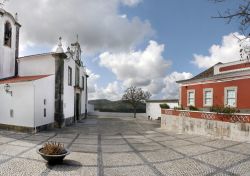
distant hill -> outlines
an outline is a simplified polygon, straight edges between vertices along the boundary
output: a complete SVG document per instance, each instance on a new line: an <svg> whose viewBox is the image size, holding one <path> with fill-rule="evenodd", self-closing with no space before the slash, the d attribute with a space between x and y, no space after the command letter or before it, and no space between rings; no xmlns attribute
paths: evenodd
<svg viewBox="0 0 250 176"><path fill-rule="evenodd" d="M97 111L104 112L121 112L128 113L133 112L133 109L130 104L129 104L125 102L120 100L118 101L112 101L105 99L99 99L97 100L89 100L89 104L93 104L95 106L95 110ZM137 112L140 113L145 113L146 111L146 104L142 103L140 103L137 109Z"/></svg>

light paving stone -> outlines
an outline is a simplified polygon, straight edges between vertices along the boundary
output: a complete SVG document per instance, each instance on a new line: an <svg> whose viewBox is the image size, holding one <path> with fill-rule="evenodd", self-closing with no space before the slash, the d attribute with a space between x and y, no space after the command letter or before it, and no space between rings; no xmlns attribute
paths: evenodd
<svg viewBox="0 0 250 176"><path fill-rule="evenodd" d="M6 137L0 137L0 143L7 143L13 141L17 140L12 138Z"/></svg>
<svg viewBox="0 0 250 176"><path fill-rule="evenodd" d="M97 154L93 153L83 153L75 152L71 152L70 155L69 154L66 158L66 160L78 161L77 162L81 163L81 165L86 166L97 166Z"/></svg>
<svg viewBox="0 0 250 176"><path fill-rule="evenodd" d="M30 161L25 159L23 159L16 158L9 161L2 164L1 163L0 175L9 176L19 175L22 176L27 176L40 175L41 172L46 169L46 165L43 163L34 161Z"/></svg>
<svg viewBox="0 0 250 176"><path fill-rule="evenodd" d="M78 139L83 138L84 139L88 138L89 139L97 139L98 137L98 135L96 134L80 134L78 137Z"/></svg>
<svg viewBox="0 0 250 176"><path fill-rule="evenodd" d="M164 149L164 147L156 143L146 143L138 144L136 143L131 145L138 151L152 151Z"/></svg>
<svg viewBox="0 0 250 176"><path fill-rule="evenodd" d="M152 142L152 140L145 138L128 138L127 141L132 144L141 143L148 143Z"/></svg>
<svg viewBox="0 0 250 176"><path fill-rule="evenodd" d="M4 162L5 161L10 158L10 156L2 155L0 155L0 163ZM1 164L0 167L1 169Z"/></svg>
<svg viewBox="0 0 250 176"><path fill-rule="evenodd" d="M80 138L77 139L73 142L76 144L88 144L97 145L98 143L97 139L92 139L84 138L86 139Z"/></svg>
<svg viewBox="0 0 250 176"><path fill-rule="evenodd" d="M102 145L121 145L126 144L126 141L122 139L106 139L101 141Z"/></svg>
<svg viewBox="0 0 250 176"><path fill-rule="evenodd" d="M0 145L0 154L4 154L12 156L14 156L20 153L25 151L25 150L29 149L29 147L17 146L10 145L6 144L2 145Z"/></svg>
<svg viewBox="0 0 250 176"><path fill-rule="evenodd" d="M169 141L159 142L162 144L169 147L175 148L183 146L193 145L193 143L191 142L179 139L180 140Z"/></svg>
<svg viewBox="0 0 250 176"><path fill-rule="evenodd" d="M231 151L232 151L244 154L250 155L250 144L248 143L243 143L238 145L237 145L227 148L226 149L226 150Z"/></svg>
<svg viewBox="0 0 250 176"><path fill-rule="evenodd" d="M136 166L132 167L126 167L110 168L104 168L104 175L107 176L157 176L154 173L149 167L145 166Z"/></svg>
<svg viewBox="0 0 250 176"><path fill-rule="evenodd" d="M225 173L218 173L212 176L231 176Z"/></svg>
<svg viewBox="0 0 250 176"><path fill-rule="evenodd" d="M214 151L215 149L208 147L200 145L194 144L195 145L190 145L176 148L175 150L177 150L179 152L189 156L196 155L208 152Z"/></svg>
<svg viewBox="0 0 250 176"><path fill-rule="evenodd" d="M44 141L49 139L49 137L48 136L38 135L31 135L33 136L29 136L23 139L27 140L40 141Z"/></svg>
<svg viewBox="0 0 250 176"><path fill-rule="evenodd" d="M121 145L102 145L102 152L105 153L121 152L132 152L133 150L129 145L125 144Z"/></svg>
<svg viewBox="0 0 250 176"><path fill-rule="evenodd" d="M28 147L33 147L40 143L40 141L36 141L24 140L18 140L8 143L10 145L14 145Z"/></svg>
<svg viewBox="0 0 250 176"><path fill-rule="evenodd" d="M170 176L201 176L206 175L213 172L214 170L214 169L209 167L209 166L202 164L190 159L186 158L184 159L176 160L172 162L168 162L160 164L155 164L154 166L161 172L165 175Z"/></svg>
<svg viewBox="0 0 250 176"><path fill-rule="evenodd" d="M165 150L160 150L148 152L140 152L143 157L146 158L147 161L152 162L162 162L178 159L183 158L183 156L182 155L177 153L173 151L168 149L163 149Z"/></svg>
<svg viewBox="0 0 250 176"><path fill-rule="evenodd" d="M69 149L74 152L79 152L88 153L88 152L92 153L96 153L97 151L97 145L91 145L77 144L72 144L70 148Z"/></svg>
<svg viewBox="0 0 250 176"><path fill-rule="evenodd" d="M226 171L229 171L235 174L243 176L249 176L250 174L250 161L246 161L248 162L244 162L229 169Z"/></svg>
<svg viewBox="0 0 250 176"><path fill-rule="evenodd" d="M190 138L186 140L196 143L202 143L207 142L215 139L211 138L210 138L203 136L197 136L199 137Z"/></svg>
<svg viewBox="0 0 250 176"><path fill-rule="evenodd" d="M124 166L128 165L129 166L139 164L143 164L143 161L134 153L113 153L111 154L103 154L103 165L106 166Z"/></svg>
<svg viewBox="0 0 250 176"><path fill-rule="evenodd" d="M59 165L55 166L50 170L48 174L46 173L43 175L54 176L97 176L97 168L95 167L89 167L73 166L72 166Z"/></svg>
<svg viewBox="0 0 250 176"><path fill-rule="evenodd" d="M37 160L45 162L45 160L36 152L36 148L34 148L20 155L20 157L30 159Z"/></svg>
<svg viewBox="0 0 250 176"><path fill-rule="evenodd" d="M150 137L150 139L154 140L152 141L162 142L167 141L171 141L176 140L176 138L172 136L162 136L164 137L160 136L155 136L157 137Z"/></svg>
<svg viewBox="0 0 250 176"><path fill-rule="evenodd" d="M15 133L8 136L8 137L16 139L26 138L25 137L31 136L31 134L23 133Z"/></svg>
<svg viewBox="0 0 250 176"><path fill-rule="evenodd" d="M196 137L198 137L198 135L182 134L177 134L173 135L177 138L182 139L190 139Z"/></svg>
<svg viewBox="0 0 250 176"><path fill-rule="evenodd" d="M213 141L205 142L202 144L209 146L217 148L223 148L238 144L239 144L239 142L224 140L215 140Z"/></svg>
<svg viewBox="0 0 250 176"><path fill-rule="evenodd" d="M116 140L122 139L122 136L118 135L107 136L103 136L102 134L102 139L104 140L115 139L113 140L118 139Z"/></svg>
<svg viewBox="0 0 250 176"><path fill-rule="evenodd" d="M213 165L217 167L224 168L231 165L241 161L242 160L248 157L240 154L236 154L231 152L225 151L216 151L211 153L200 155L193 158L195 158L205 162L206 163Z"/></svg>

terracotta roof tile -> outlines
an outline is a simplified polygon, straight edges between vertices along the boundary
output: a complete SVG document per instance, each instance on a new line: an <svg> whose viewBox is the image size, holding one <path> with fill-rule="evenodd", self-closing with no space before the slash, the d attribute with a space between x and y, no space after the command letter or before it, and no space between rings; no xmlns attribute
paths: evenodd
<svg viewBox="0 0 250 176"><path fill-rule="evenodd" d="M51 75L39 75L35 76L29 76L19 77L19 76L3 80L0 80L0 84L5 84L14 83L21 82L32 81L36 80L50 76Z"/></svg>

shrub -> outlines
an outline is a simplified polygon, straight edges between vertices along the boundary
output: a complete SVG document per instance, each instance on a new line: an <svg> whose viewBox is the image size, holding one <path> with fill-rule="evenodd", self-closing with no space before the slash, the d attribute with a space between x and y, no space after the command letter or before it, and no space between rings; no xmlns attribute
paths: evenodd
<svg viewBox="0 0 250 176"><path fill-rule="evenodd" d="M169 109L171 107L169 105L165 103L166 104L160 104L160 107L163 109Z"/></svg>
<svg viewBox="0 0 250 176"><path fill-rule="evenodd" d="M189 110L194 111L198 111L200 110L196 107L191 105L190 107L189 105Z"/></svg>
<svg viewBox="0 0 250 176"><path fill-rule="evenodd" d="M210 112L222 113L229 114L238 113L241 111L237 109L229 106L225 107L219 106L214 106L210 108Z"/></svg>
<svg viewBox="0 0 250 176"><path fill-rule="evenodd" d="M41 152L47 155L60 155L66 153L66 151L63 144L62 144L58 142L54 142L50 141L52 142L48 142L44 144L41 150Z"/></svg>

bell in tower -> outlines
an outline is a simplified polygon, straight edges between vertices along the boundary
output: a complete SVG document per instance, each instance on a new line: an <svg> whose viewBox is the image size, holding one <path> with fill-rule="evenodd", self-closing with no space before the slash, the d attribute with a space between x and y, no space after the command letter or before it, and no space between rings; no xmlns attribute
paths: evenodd
<svg viewBox="0 0 250 176"><path fill-rule="evenodd" d="M21 26L18 22L17 19L17 15L16 13L15 17L10 13L6 11L2 8L0 6L0 58L0 80L8 78L17 76L18 72L17 68L18 68L17 62L19 51L19 30Z"/></svg>

